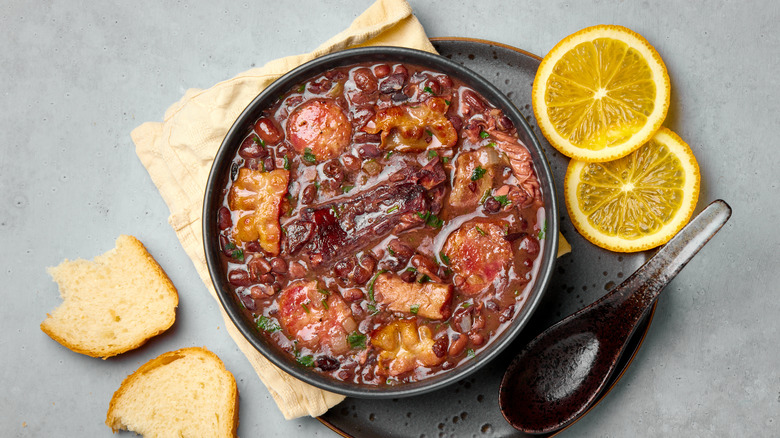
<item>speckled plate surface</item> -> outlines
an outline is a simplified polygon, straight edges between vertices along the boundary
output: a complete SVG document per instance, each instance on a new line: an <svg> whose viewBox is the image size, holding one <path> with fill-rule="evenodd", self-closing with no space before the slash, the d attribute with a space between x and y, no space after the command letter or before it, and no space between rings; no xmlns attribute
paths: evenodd
<svg viewBox="0 0 780 438"><path fill-rule="evenodd" d="M560 230L573 247L573 252L558 260L555 274L541 304L524 330L511 346L490 363L471 376L439 391L415 397L386 400L369 400L349 398L319 418L326 426L346 437L447 437L451 436L510 437L524 436L504 420L498 407L498 388L504 372L512 359L529 340L564 317L595 301L644 263L647 253L619 254L598 248L588 242L575 231L565 208L561 206ZM538 130L531 106L532 83L541 58L513 47L488 41L460 38L441 38L432 40L440 54L471 69L490 81L508 96L532 126L545 152L552 169L558 193L563 193L563 180L569 159L550 146ZM638 329L624 358L621 368L627 367L640 347L652 319L651 313ZM621 373L608 386L613 387Z"/></svg>

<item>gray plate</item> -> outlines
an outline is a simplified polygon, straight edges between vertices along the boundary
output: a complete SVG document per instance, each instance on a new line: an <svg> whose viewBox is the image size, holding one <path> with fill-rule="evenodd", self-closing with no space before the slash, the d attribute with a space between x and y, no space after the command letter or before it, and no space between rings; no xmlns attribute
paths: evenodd
<svg viewBox="0 0 780 438"><path fill-rule="evenodd" d="M347 399L319 418L328 427L345 437L428 437L463 436L498 437L523 436L505 421L498 407L498 388L504 372L512 359L529 340L564 317L595 301L644 263L647 253L618 254L595 247L576 232L568 217L565 206L560 205L560 230L573 247L573 252L560 258L550 285L533 317L512 345L490 363L471 376L439 391L415 397L386 400ZM440 54L471 69L490 81L509 97L534 129L550 163L560 198L563 193L563 180L569 160L548 144L537 127L531 106L532 83L540 61L539 57L509 46L482 40L446 38L432 41ZM627 367L639 348L652 319L652 313L638 330L623 360L623 368ZM613 386L620 376L608 385Z"/></svg>

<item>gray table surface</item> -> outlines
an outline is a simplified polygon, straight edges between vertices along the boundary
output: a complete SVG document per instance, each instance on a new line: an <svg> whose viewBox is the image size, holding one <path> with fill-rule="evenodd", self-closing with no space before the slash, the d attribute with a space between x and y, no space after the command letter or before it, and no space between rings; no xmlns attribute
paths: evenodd
<svg viewBox="0 0 780 438"><path fill-rule="evenodd" d="M337 436L313 418L285 421L249 364L226 333L215 302L207 292L167 221L169 211L135 153L128 133L142 122L161 120L164 110L191 87L205 88L239 72L282 56L306 52L349 25L372 1L225 1L101 2L5 0L0 7L1 83L0 149L0 278L5 299L0 311L0 389L0 436L111 436L103 421L109 400L123 378L151 358L171 349L205 345L220 356L235 376L241 393L239 436ZM776 134L780 131L780 7L775 1L735 2L526 1L510 7L506 1L410 1L430 36L460 36L493 40L543 55L562 37L596 23L623 24L644 35L660 52L669 70L672 86L671 106L666 125L688 140L703 170L699 210L718 197L727 200L734 209L731 221L664 292L642 351L614 391L584 419L565 432L563 436L778 436L780 417L780 298L780 240L776 231L780 217L780 156ZM56 286L44 270L66 258L91 258L113 247L117 234L136 234L169 274L181 294L176 326L142 348L107 361L71 353L38 330L41 320L61 302Z"/></svg>

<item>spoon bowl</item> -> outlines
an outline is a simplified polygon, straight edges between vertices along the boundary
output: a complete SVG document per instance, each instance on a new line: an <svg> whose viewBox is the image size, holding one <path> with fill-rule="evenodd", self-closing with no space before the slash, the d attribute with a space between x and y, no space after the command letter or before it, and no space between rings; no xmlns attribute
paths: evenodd
<svg viewBox="0 0 780 438"><path fill-rule="evenodd" d="M594 303L560 321L532 340L512 362L506 372L500 386L499 405L505 419L518 430L533 434L545 434L564 428L586 413L597 401L614 374L621 371L620 360L636 329L649 312L661 291L730 218L731 209L723 200L716 200L705 209L624 282Z"/></svg>

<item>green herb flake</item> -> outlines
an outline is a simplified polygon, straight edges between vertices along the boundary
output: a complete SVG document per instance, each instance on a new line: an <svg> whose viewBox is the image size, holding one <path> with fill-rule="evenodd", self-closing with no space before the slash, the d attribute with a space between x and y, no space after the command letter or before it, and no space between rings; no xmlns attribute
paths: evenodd
<svg viewBox="0 0 780 438"><path fill-rule="evenodd" d="M540 229L538 234L537 237L538 240L542 240L546 238L545 237L547 229L547 223L545 219L543 222L542 228Z"/></svg>
<svg viewBox="0 0 780 438"><path fill-rule="evenodd" d="M304 356L301 356L296 359L298 363L304 366L309 367L313 367L314 365L314 360L312 355L308 355Z"/></svg>
<svg viewBox="0 0 780 438"><path fill-rule="evenodd" d="M473 171L473 172L471 176L471 181L477 181L483 177L487 171L487 170L478 165Z"/></svg>
<svg viewBox="0 0 780 438"><path fill-rule="evenodd" d="M435 94L433 90L429 86L425 86L423 89L423 91L428 93L431 94Z"/></svg>
<svg viewBox="0 0 780 438"><path fill-rule="evenodd" d="M496 143L494 142L490 142L485 146L489 147L494 148L496 147Z"/></svg>
<svg viewBox="0 0 780 438"><path fill-rule="evenodd" d="M446 105L449 105L447 106L451 105L451 101L447 100L445 100Z"/></svg>
<svg viewBox="0 0 780 438"><path fill-rule="evenodd" d="M301 303L302 308L303 308L306 313L310 313L310 310L306 304L307 303Z"/></svg>
<svg viewBox="0 0 780 438"><path fill-rule="evenodd" d="M317 161L316 157L313 153L311 148L307 147L304 151L303 160L311 164L315 164Z"/></svg>
<svg viewBox="0 0 780 438"><path fill-rule="evenodd" d="M388 214L396 211L399 210L399 206L398 205L394 205L388 209L386 213L388 213Z"/></svg>
<svg viewBox="0 0 780 438"><path fill-rule="evenodd" d="M339 218L340 217L337 209L333 204L330 208L330 210L333 216L337 218Z"/></svg>
<svg viewBox="0 0 780 438"><path fill-rule="evenodd" d="M321 288L318 288L318 292L326 296L329 296L331 294L329 290Z"/></svg>
<svg viewBox="0 0 780 438"><path fill-rule="evenodd" d="M253 142L261 146L261 147L265 147L265 142L256 135L253 135L253 139L252 137Z"/></svg>
<svg viewBox="0 0 780 438"><path fill-rule="evenodd" d="M431 159L432 159L438 156L437 152L434 150L429 150L427 154L428 158Z"/></svg>
<svg viewBox="0 0 780 438"><path fill-rule="evenodd" d="M342 186L342 191L343 193L347 193L352 190L355 186L353 185Z"/></svg>
<svg viewBox="0 0 780 438"><path fill-rule="evenodd" d="M520 291L516 289L514 292L514 296L516 296L516 297L520 295Z"/></svg>
<svg viewBox="0 0 780 438"><path fill-rule="evenodd" d="M417 269L413 267L407 267L405 270L405 272L410 272L417 273Z"/></svg>
<svg viewBox="0 0 780 438"><path fill-rule="evenodd" d="M489 196L491 192L491 189L486 189L481 199L480 200L480 204L482 204L486 201Z"/></svg>
<svg viewBox="0 0 780 438"><path fill-rule="evenodd" d="M284 162L283 167L285 170L290 170L290 161L287 155L286 155L282 158L284 158Z"/></svg>
<svg viewBox="0 0 780 438"><path fill-rule="evenodd" d="M324 297L321 301L321 303L323 307L325 310L329 310L329 305L328 307L327 301Z"/></svg>
<svg viewBox="0 0 780 438"><path fill-rule="evenodd" d="M425 133L426 131L426 133L429 137L433 137L433 133L428 129L426 129Z"/></svg>
<svg viewBox="0 0 780 438"><path fill-rule="evenodd" d="M502 195L498 196L494 196L493 198L497 201L499 202L502 207L505 206L509 205L511 202L512 201L508 199L507 195Z"/></svg>
<svg viewBox="0 0 780 438"><path fill-rule="evenodd" d="M432 280L431 279L427 274L423 274L423 275L418 281L418 283L423 284L428 282Z"/></svg>
<svg viewBox="0 0 780 438"><path fill-rule="evenodd" d="M394 153L394 151L388 151L385 157L385 159L389 159Z"/></svg>
<svg viewBox="0 0 780 438"><path fill-rule="evenodd" d="M369 304L368 303L367 308L371 313L372 316L377 314L379 313L379 309L374 305L373 304Z"/></svg>
<svg viewBox="0 0 780 438"><path fill-rule="evenodd" d="M465 309L471 306L473 304L469 302L463 302L460 307L464 309Z"/></svg>
<svg viewBox="0 0 780 438"><path fill-rule="evenodd" d="M478 226L475 226L475 228L477 231L481 236L485 236L487 233Z"/></svg>
<svg viewBox="0 0 780 438"><path fill-rule="evenodd" d="M382 269L377 272L370 281L367 288L368 292L368 295L369 299L372 303L375 302L374 295L374 286L375 282L379 275L383 274L387 272L387 270Z"/></svg>
<svg viewBox="0 0 780 438"><path fill-rule="evenodd" d="M302 93L305 91L305 84L301 84L298 88L297 92Z"/></svg>
<svg viewBox="0 0 780 438"><path fill-rule="evenodd" d="M256 324L259 330L269 333L273 333L279 331L281 329L277 322L273 319L263 315L260 315L257 320Z"/></svg>
<svg viewBox="0 0 780 438"><path fill-rule="evenodd" d="M447 255L442 252L439 253L440 258L445 265L450 265L450 259Z"/></svg>
<svg viewBox="0 0 780 438"><path fill-rule="evenodd" d="M489 137L490 136L487 132L483 131L481 131L480 134L479 134L482 139L485 139Z"/></svg>
<svg viewBox="0 0 780 438"><path fill-rule="evenodd" d="M467 352L467 356L470 358L474 358L475 356L475 351L472 349L468 349Z"/></svg>
<svg viewBox="0 0 780 438"><path fill-rule="evenodd" d="M388 253L392 256L395 256L396 253L395 252L392 248L388 247L387 249Z"/></svg>
<svg viewBox="0 0 780 438"><path fill-rule="evenodd" d="M419 311L420 305L416 304L410 306L410 313L417 315Z"/></svg>
<svg viewBox="0 0 780 438"><path fill-rule="evenodd" d="M367 338L365 334L361 333L358 331L354 331L348 335L347 339L349 343L352 348L361 349L366 349L366 342Z"/></svg>
<svg viewBox="0 0 780 438"><path fill-rule="evenodd" d="M443 157L442 160L443 164L448 164L450 160L450 158L448 157Z"/></svg>
<svg viewBox="0 0 780 438"><path fill-rule="evenodd" d="M239 261L239 262L243 262L244 260L244 251L241 249L236 249L231 253L231 257Z"/></svg>

